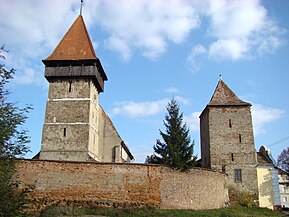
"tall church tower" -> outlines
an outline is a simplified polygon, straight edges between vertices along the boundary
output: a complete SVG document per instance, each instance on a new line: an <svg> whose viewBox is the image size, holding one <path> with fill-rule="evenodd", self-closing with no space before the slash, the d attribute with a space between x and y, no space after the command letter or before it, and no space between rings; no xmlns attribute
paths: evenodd
<svg viewBox="0 0 289 217"><path fill-rule="evenodd" d="M104 91L104 81L108 80L100 62L95 53L82 16L79 15L68 31L50 56L43 60L45 67L45 77L49 83L49 92L47 101L45 118L42 135L42 144L39 158L47 160L56 160L87 161L92 160L101 161L100 154L102 147L98 144L100 139L99 124L99 118L103 112L98 103L98 94Z"/></svg>
<svg viewBox="0 0 289 217"><path fill-rule="evenodd" d="M251 112L251 104L243 101L238 98L229 87L225 84L223 80L220 80L210 101L200 116L201 150L202 166L205 167L225 172L228 175L227 182L229 188L233 188L239 191L246 191L254 193L258 193L257 182L257 175L256 166L257 164L256 153L254 145L254 139Z"/></svg>

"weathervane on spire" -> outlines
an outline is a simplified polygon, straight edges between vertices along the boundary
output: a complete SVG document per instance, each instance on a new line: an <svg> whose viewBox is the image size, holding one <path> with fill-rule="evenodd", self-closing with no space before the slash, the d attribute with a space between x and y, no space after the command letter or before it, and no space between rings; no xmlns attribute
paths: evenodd
<svg viewBox="0 0 289 217"><path fill-rule="evenodd" d="M82 12L83 0L81 0L80 11L80 15L82 15Z"/></svg>
<svg viewBox="0 0 289 217"><path fill-rule="evenodd" d="M221 81L222 79L222 74L219 75L220 79Z"/></svg>

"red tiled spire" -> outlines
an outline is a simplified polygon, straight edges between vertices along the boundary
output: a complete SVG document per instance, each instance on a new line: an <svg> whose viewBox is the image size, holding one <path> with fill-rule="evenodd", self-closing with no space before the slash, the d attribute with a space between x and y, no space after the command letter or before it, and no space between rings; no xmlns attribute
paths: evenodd
<svg viewBox="0 0 289 217"><path fill-rule="evenodd" d="M91 41L84 22L83 18L80 14L72 25L68 31L57 46L51 55L47 58L42 61L76 60L96 60L98 59L96 55Z"/></svg>
<svg viewBox="0 0 289 217"><path fill-rule="evenodd" d="M219 105L251 105L250 103L240 100L231 89L227 86L223 80L220 80L218 83L214 93L208 105L210 106Z"/></svg>

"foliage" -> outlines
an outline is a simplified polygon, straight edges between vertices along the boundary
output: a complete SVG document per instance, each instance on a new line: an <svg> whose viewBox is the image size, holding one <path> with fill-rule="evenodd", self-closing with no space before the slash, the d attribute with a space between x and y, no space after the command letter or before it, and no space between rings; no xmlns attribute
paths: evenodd
<svg viewBox="0 0 289 217"><path fill-rule="evenodd" d="M33 187L31 186L26 186L20 190L19 188L21 184L15 177L15 164L17 163L14 159L5 157L5 159L1 158L0 163L1 170L0 183L0 217L4 217L25 216L24 212L27 204L31 202L26 196L32 191Z"/></svg>
<svg viewBox="0 0 289 217"><path fill-rule="evenodd" d="M237 189L230 188L229 190L229 194L230 200L232 204L237 203L239 205L246 207L252 207L257 206L256 202L258 199L257 195L253 193L249 192L245 192L236 190Z"/></svg>
<svg viewBox="0 0 289 217"><path fill-rule="evenodd" d="M29 151L29 148L25 145L30 142L29 138L27 135L27 131L20 128L20 126L27 120L27 114L31 108L30 105L20 109L15 103L8 102L8 97L10 93L6 88L6 86L13 77L15 71L14 69L6 70L4 65L0 63L0 196L0 216L23 216L23 211L27 202L26 195L30 190L30 186L21 190L19 189L20 183L15 175L16 170L15 167L16 163L15 158L21 156ZM6 52L3 45L0 49L0 59L5 59L3 52Z"/></svg>
<svg viewBox="0 0 289 217"><path fill-rule="evenodd" d="M278 157L278 162L277 162L279 167L285 171L289 173L289 147L288 147L282 151Z"/></svg>
<svg viewBox="0 0 289 217"><path fill-rule="evenodd" d="M147 157L146 162L149 163L165 164L173 168L185 171L188 170L194 166L196 162L196 156L193 156L194 146L194 140L192 143L189 134L189 130L185 124L183 124L183 113L180 114L180 110L179 105L174 98L168 103L167 112L164 123L166 129L165 133L160 130L160 134L164 142L158 139L154 148L155 154Z"/></svg>
<svg viewBox="0 0 289 217"><path fill-rule="evenodd" d="M50 207L43 211L40 216L43 217L73 216L83 216L94 215L105 216L128 217L212 217L210 216L219 217L275 217L281 217L285 215L278 211L273 211L269 209L263 208L253 207L251 208L239 206L232 207L212 210L165 210L149 208L135 209L127 209L105 208L93 208L61 207Z"/></svg>
<svg viewBox="0 0 289 217"><path fill-rule="evenodd" d="M5 90L5 85L12 79L15 72L15 69L6 70L3 64L0 64L0 157L6 156L11 157L21 156L29 151L29 150L26 144L30 142L29 138L27 135L27 131L19 128L27 119L27 114L31 109L30 105L23 108L20 108L15 105L15 103L7 102L7 97L10 93L6 88ZM5 51L3 45L0 49L0 58L4 58L3 52Z"/></svg>

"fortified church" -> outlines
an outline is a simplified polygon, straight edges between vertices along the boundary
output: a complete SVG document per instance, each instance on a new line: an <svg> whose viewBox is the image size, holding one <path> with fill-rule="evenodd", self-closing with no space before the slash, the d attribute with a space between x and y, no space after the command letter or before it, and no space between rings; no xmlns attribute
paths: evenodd
<svg viewBox="0 0 289 217"><path fill-rule="evenodd" d="M98 102L99 94L104 91L104 83L108 79L99 59L96 55L84 22L83 18L80 14L50 56L43 60L45 67L45 77L49 83L49 90L46 108L45 120L43 126L41 152L35 157L44 160L91 162L129 162L133 161L133 155L118 133L113 124ZM227 188L233 188L239 191L244 191L258 194L257 171L257 157L255 149L251 112L251 104L240 100L221 78L211 99L200 116L201 148L201 167L210 169L227 174L226 182Z"/></svg>

